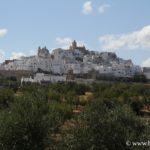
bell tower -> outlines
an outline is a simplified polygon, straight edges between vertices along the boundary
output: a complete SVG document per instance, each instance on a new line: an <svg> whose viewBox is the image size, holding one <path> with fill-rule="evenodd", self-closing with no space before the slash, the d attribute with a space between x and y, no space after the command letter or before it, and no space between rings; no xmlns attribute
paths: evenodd
<svg viewBox="0 0 150 150"><path fill-rule="evenodd" d="M77 47L77 42L74 40L72 43L72 49L76 49Z"/></svg>

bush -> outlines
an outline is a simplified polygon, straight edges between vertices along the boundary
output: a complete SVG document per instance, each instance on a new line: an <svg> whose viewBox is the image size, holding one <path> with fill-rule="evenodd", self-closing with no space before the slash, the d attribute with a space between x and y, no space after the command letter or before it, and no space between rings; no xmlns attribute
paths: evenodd
<svg viewBox="0 0 150 150"><path fill-rule="evenodd" d="M91 104L87 107L85 111L80 115L76 122L77 122L76 125L67 131L66 132L64 136L64 149L71 150L81 149L84 150L114 150L118 149L123 150L133 149L130 147L126 147L126 142L127 140L132 141L140 141L143 137L145 133L145 128L143 123L139 120L137 118L134 114L130 109L130 108L125 105L124 106L118 105L120 104L117 105L112 101L92 100ZM149 135L149 132L145 134Z"/></svg>
<svg viewBox="0 0 150 150"><path fill-rule="evenodd" d="M12 108L8 111L3 111L0 115L0 149L3 150L43 150L48 146L53 145L53 139L50 138L53 133L54 135L58 122L59 124L59 120L53 118L59 118L58 114L54 112L50 111L47 102L38 94L34 96L32 95L26 95L17 99L12 106Z"/></svg>
<svg viewBox="0 0 150 150"><path fill-rule="evenodd" d="M144 107L144 104L141 100L137 99L133 99L131 102L131 107L133 110L134 111L135 111L138 116L140 114L140 110Z"/></svg>
<svg viewBox="0 0 150 150"><path fill-rule="evenodd" d="M8 88L4 88L0 89L0 109L7 108L11 105L9 104L12 104L14 100L14 94L13 90L12 90Z"/></svg>
<svg viewBox="0 0 150 150"><path fill-rule="evenodd" d="M48 95L48 99L51 101L61 101L60 93L54 90L49 90Z"/></svg>
<svg viewBox="0 0 150 150"><path fill-rule="evenodd" d="M59 103L55 101L51 102L49 104L49 110L50 114L52 114L56 113L57 115L60 119L60 123L62 124L66 119L70 119L72 116L72 106L68 104L63 103Z"/></svg>

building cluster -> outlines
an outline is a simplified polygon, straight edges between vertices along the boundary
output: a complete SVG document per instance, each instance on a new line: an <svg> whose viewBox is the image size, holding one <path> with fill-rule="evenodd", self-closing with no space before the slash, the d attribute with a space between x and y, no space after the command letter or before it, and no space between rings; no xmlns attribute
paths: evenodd
<svg viewBox="0 0 150 150"><path fill-rule="evenodd" d="M116 54L112 52L102 52L90 51L85 48L85 46L77 46L77 45L76 41L73 41L71 46L67 49L58 48L53 50L50 54L49 50L45 47L41 49L39 46L37 55L28 57L21 57L20 59L8 60L7 60L0 66L0 70L11 70L20 71L22 70L31 71L35 73L46 73L50 75L52 77L57 76L65 76L70 72L75 75L86 75L92 73L90 72L94 72L98 75L109 75L117 77L132 77L134 74L139 73L142 71L140 67L133 64L131 60L125 60L116 56ZM39 81L38 80L37 78L41 78L38 74L36 78L35 76L35 81ZM42 75L44 79L48 78L46 76ZM50 78L49 76L49 80L51 80Z"/></svg>
<svg viewBox="0 0 150 150"><path fill-rule="evenodd" d="M41 73L36 73L34 76L34 77L29 76L31 77L22 77L21 80L21 85L25 82L35 83L39 83L40 84L44 82L46 83L50 82L54 83L55 82L64 81L65 83L66 79L66 76L54 75L47 74Z"/></svg>
<svg viewBox="0 0 150 150"><path fill-rule="evenodd" d="M148 80L150 80L150 67L143 67L142 70L143 73Z"/></svg>

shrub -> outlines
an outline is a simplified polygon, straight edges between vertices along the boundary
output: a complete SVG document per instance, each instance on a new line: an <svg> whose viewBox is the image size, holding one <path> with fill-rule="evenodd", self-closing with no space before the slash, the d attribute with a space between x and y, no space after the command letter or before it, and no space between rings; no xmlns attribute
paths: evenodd
<svg viewBox="0 0 150 150"><path fill-rule="evenodd" d="M64 136L64 149L71 150L81 149L84 150L117 150L115 149L125 150L132 149L132 147L128 147L126 146L126 142L127 140L132 141L140 141L146 133L146 135L150 134L145 132L145 128L143 123L139 120L137 118L127 105L123 105L125 106L122 106L118 104L117 105L111 101L96 100L92 100L91 104L89 104L85 110L79 117L76 122L77 122L75 126L68 130L66 132Z"/></svg>
<svg viewBox="0 0 150 150"><path fill-rule="evenodd" d="M9 111L3 111L0 115L0 149L3 150L43 150L48 146L54 145L53 144L53 140L50 136L55 133L55 129L58 125L56 124L59 124L59 120L53 118L59 118L58 114L54 112L50 111L47 103L44 98L37 94L35 95L31 95L29 94L22 97L19 97L14 103Z"/></svg>

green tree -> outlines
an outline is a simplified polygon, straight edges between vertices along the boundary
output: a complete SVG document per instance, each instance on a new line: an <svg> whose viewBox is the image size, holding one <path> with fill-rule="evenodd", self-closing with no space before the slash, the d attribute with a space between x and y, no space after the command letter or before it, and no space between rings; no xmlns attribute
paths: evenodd
<svg viewBox="0 0 150 150"><path fill-rule="evenodd" d="M11 104L13 103L14 99L14 94L13 90L12 90L8 88L3 88L1 89L0 90L0 109L4 108L8 108L10 105Z"/></svg>
<svg viewBox="0 0 150 150"><path fill-rule="evenodd" d="M48 100L53 101L61 101L61 97L60 93L55 90L51 90L51 88L48 93Z"/></svg>
<svg viewBox="0 0 150 150"><path fill-rule="evenodd" d="M64 149L67 150L74 150L78 149L87 150L114 150L118 149L123 150L129 150L133 148L126 146L126 142L127 140L132 141L136 141L141 139L145 133L144 130L145 129L143 123L139 120L137 118L134 114L130 109L130 108L125 105L125 106L116 105L113 101L103 100L105 101L97 100L93 100L91 103L81 115L78 119L76 125L72 128L67 131L66 132L64 138Z"/></svg>
<svg viewBox="0 0 150 150"><path fill-rule="evenodd" d="M58 127L63 124L63 123L66 119L70 119L72 116L72 106L68 104L64 103L60 103L56 101L53 101L49 103L49 113L52 114L56 114L58 115L56 116L60 119L58 119L60 122L60 124L58 124ZM56 115L55 115L54 118L55 121L56 117L55 119Z"/></svg>
<svg viewBox="0 0 150 150"><path fill-rule="evenodd" d="M45 99L36 93L37 94L29 95L30 94L22 96L24 97L19 97L14 103L9 111L5 111L1 112L0 117L0 149L3 150L43 150L47 147L52 147L53 143L53 138L52 140L51 135L55 133L56 128L60 121L60 114L58 117L58 114L54 112L50 111L49 107Z"/></svg>
<svg viewBox="0 0 150 150"><path fill-rule="evenodd" d="M133 81L136 82L147 82L146 76L143 74L135 74L133 77Z"/></svg>
<svg viewBox="0 0 150 150"><path fill-rule="evenodd" d="M133 112L134 110L138 116L140 114L140 110L143 108L144 104L144 102L143 101L138 99L139 98L133 98L135 99L131 100L131 105L130 103L132 110L133 108Z"/></svg>

